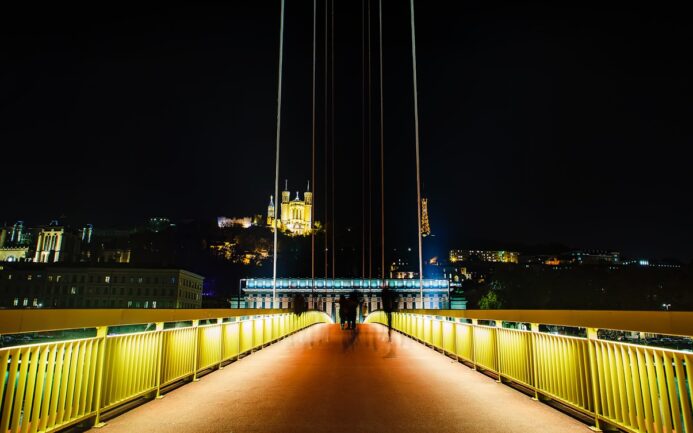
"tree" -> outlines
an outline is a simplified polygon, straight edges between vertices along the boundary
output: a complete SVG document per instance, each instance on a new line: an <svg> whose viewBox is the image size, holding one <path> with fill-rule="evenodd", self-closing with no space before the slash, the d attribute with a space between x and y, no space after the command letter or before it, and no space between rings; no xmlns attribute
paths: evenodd
<svg viewBox="0 0 693 433"><path fill-rule="evenodd" d="M502 303L496 291L491 288L479 301L479 309L498 309L502 308Z"/></svg>

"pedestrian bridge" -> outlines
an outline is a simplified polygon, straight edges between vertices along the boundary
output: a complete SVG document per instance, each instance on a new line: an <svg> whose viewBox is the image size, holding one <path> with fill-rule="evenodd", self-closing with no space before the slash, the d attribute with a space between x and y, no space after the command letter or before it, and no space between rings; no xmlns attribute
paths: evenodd
<svg viewBox="0 0 693 433"><path fill-rule="evenodd" d="M600 339L603 330L630 330L669 335L690 335L693 328L693 313L661 312L635 312L410 310L392 315L393 334L388 338L385 313L375 312L355 331L340 330L323 312L308 312L299 317L281 310L20 310L0 312L1 335L90 328L95 335L84 338L39 342L0 349L0 361L6 370L0 396L0 432L57 431L78 425L103 427L101 432L301 432L312 431L587 432L588 427L615 428L635 432L693 432L691 397L693 353ZM544 324L586 328L585 336L568 336L547 332Z"/></svg>

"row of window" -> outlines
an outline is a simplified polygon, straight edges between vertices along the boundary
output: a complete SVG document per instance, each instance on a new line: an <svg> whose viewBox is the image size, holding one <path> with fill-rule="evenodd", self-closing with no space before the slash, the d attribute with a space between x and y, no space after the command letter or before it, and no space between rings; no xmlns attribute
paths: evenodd
<svg viewBox="0 0 693 433"><path fill-rule="evenodd" d="M175 301L148 300L143 301L137 300L93 300L87 299L81 300L77 300L73 302L65 302L60 299L39 300L38 298L13 298L12 307L33 307L37 308L48 307L75 307L98 308L178 308ZM183 303L180 307L197 307L193 304Z"/></svg>
<svg viewBox="0 0 693 433"><path fill-rule="evenodd" d="M190 280L182 279L181 281L183 286L191 288L200 290L202 289L202 285L200 283L194 282Z"/></svg>
<svg viewBox="0 0 693 433"><path fill-rule="evenodd" d="M12 287L8 292L11 294L33 294L68 295L119 295L142 296L167 296L172 297L177 295L191 299L196 299L198 298L188 296L188 292L183 291L170 288L139 288L135 289L131 287L127 288L122 287L118 288L114 287L90 287L86 288L83 286L50 286L46 287L42 286L31 286L27 287Z"/></svg>
<svg viewBox="0 0 693 433"><path fill-rule="evenodd" d="M127 283L150 284L157 284L161 283L172 284L176 284L176 277L157 277L117 276L104 275L104 276L89 275L88 278L84 275L48 275L47 280L50 282L61 282L84 283L88 281L90 283L97 283L101 282L109 284L112 283ZM41 274L26 274L23 278L29 281L36 279L40 279L44 276ZM192 282L184 279L188 287L200 288L201 284ZM13 280L13 274L7 273L7 280Z"/></svg>

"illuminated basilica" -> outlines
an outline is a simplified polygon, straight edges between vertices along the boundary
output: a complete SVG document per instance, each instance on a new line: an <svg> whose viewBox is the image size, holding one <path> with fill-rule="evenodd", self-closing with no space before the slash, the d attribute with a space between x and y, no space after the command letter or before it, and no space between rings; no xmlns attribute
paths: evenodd
<svg viewBox="0 0 693 433"><path fill-rule="evenodd" d="M295 198L291 201L290 194L288 190L288 182L285 182L285 187L281 194L280 213L280 220L276 223L279 230L291 235L299 236L310 235L312 227L312 214L313 198L309 182L307 189L304 193L303 201L300 199L298 190ZM268 208L267 221L268 227L273 227L275 211L274 197L270 195L270 202Z"/></svg>

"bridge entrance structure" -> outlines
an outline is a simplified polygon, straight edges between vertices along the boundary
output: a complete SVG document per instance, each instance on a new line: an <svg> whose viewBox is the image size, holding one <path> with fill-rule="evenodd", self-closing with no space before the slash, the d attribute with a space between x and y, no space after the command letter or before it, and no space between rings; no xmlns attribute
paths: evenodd
<svg viewBox="0 0 693 433"><path fill-rule="evenodd" d="M309 308L325 312L335 321L338 315L338 300L341 294L345 296L355 291L359 294L361 308L359 313L361 320L372 312L383 308L380 296L382 289L387 287L399 295L399 310L412 309L423 304L426 309L438 309L449 308L450 288L448 280L442 279L397 279L321 278L276 278L277 299L280 308L289 308L293 294L302 294L305 298ZM271 308L273 296L273 279L269 278L241 279L241 289L244 294L245 306L249 308Z"/></svg>

